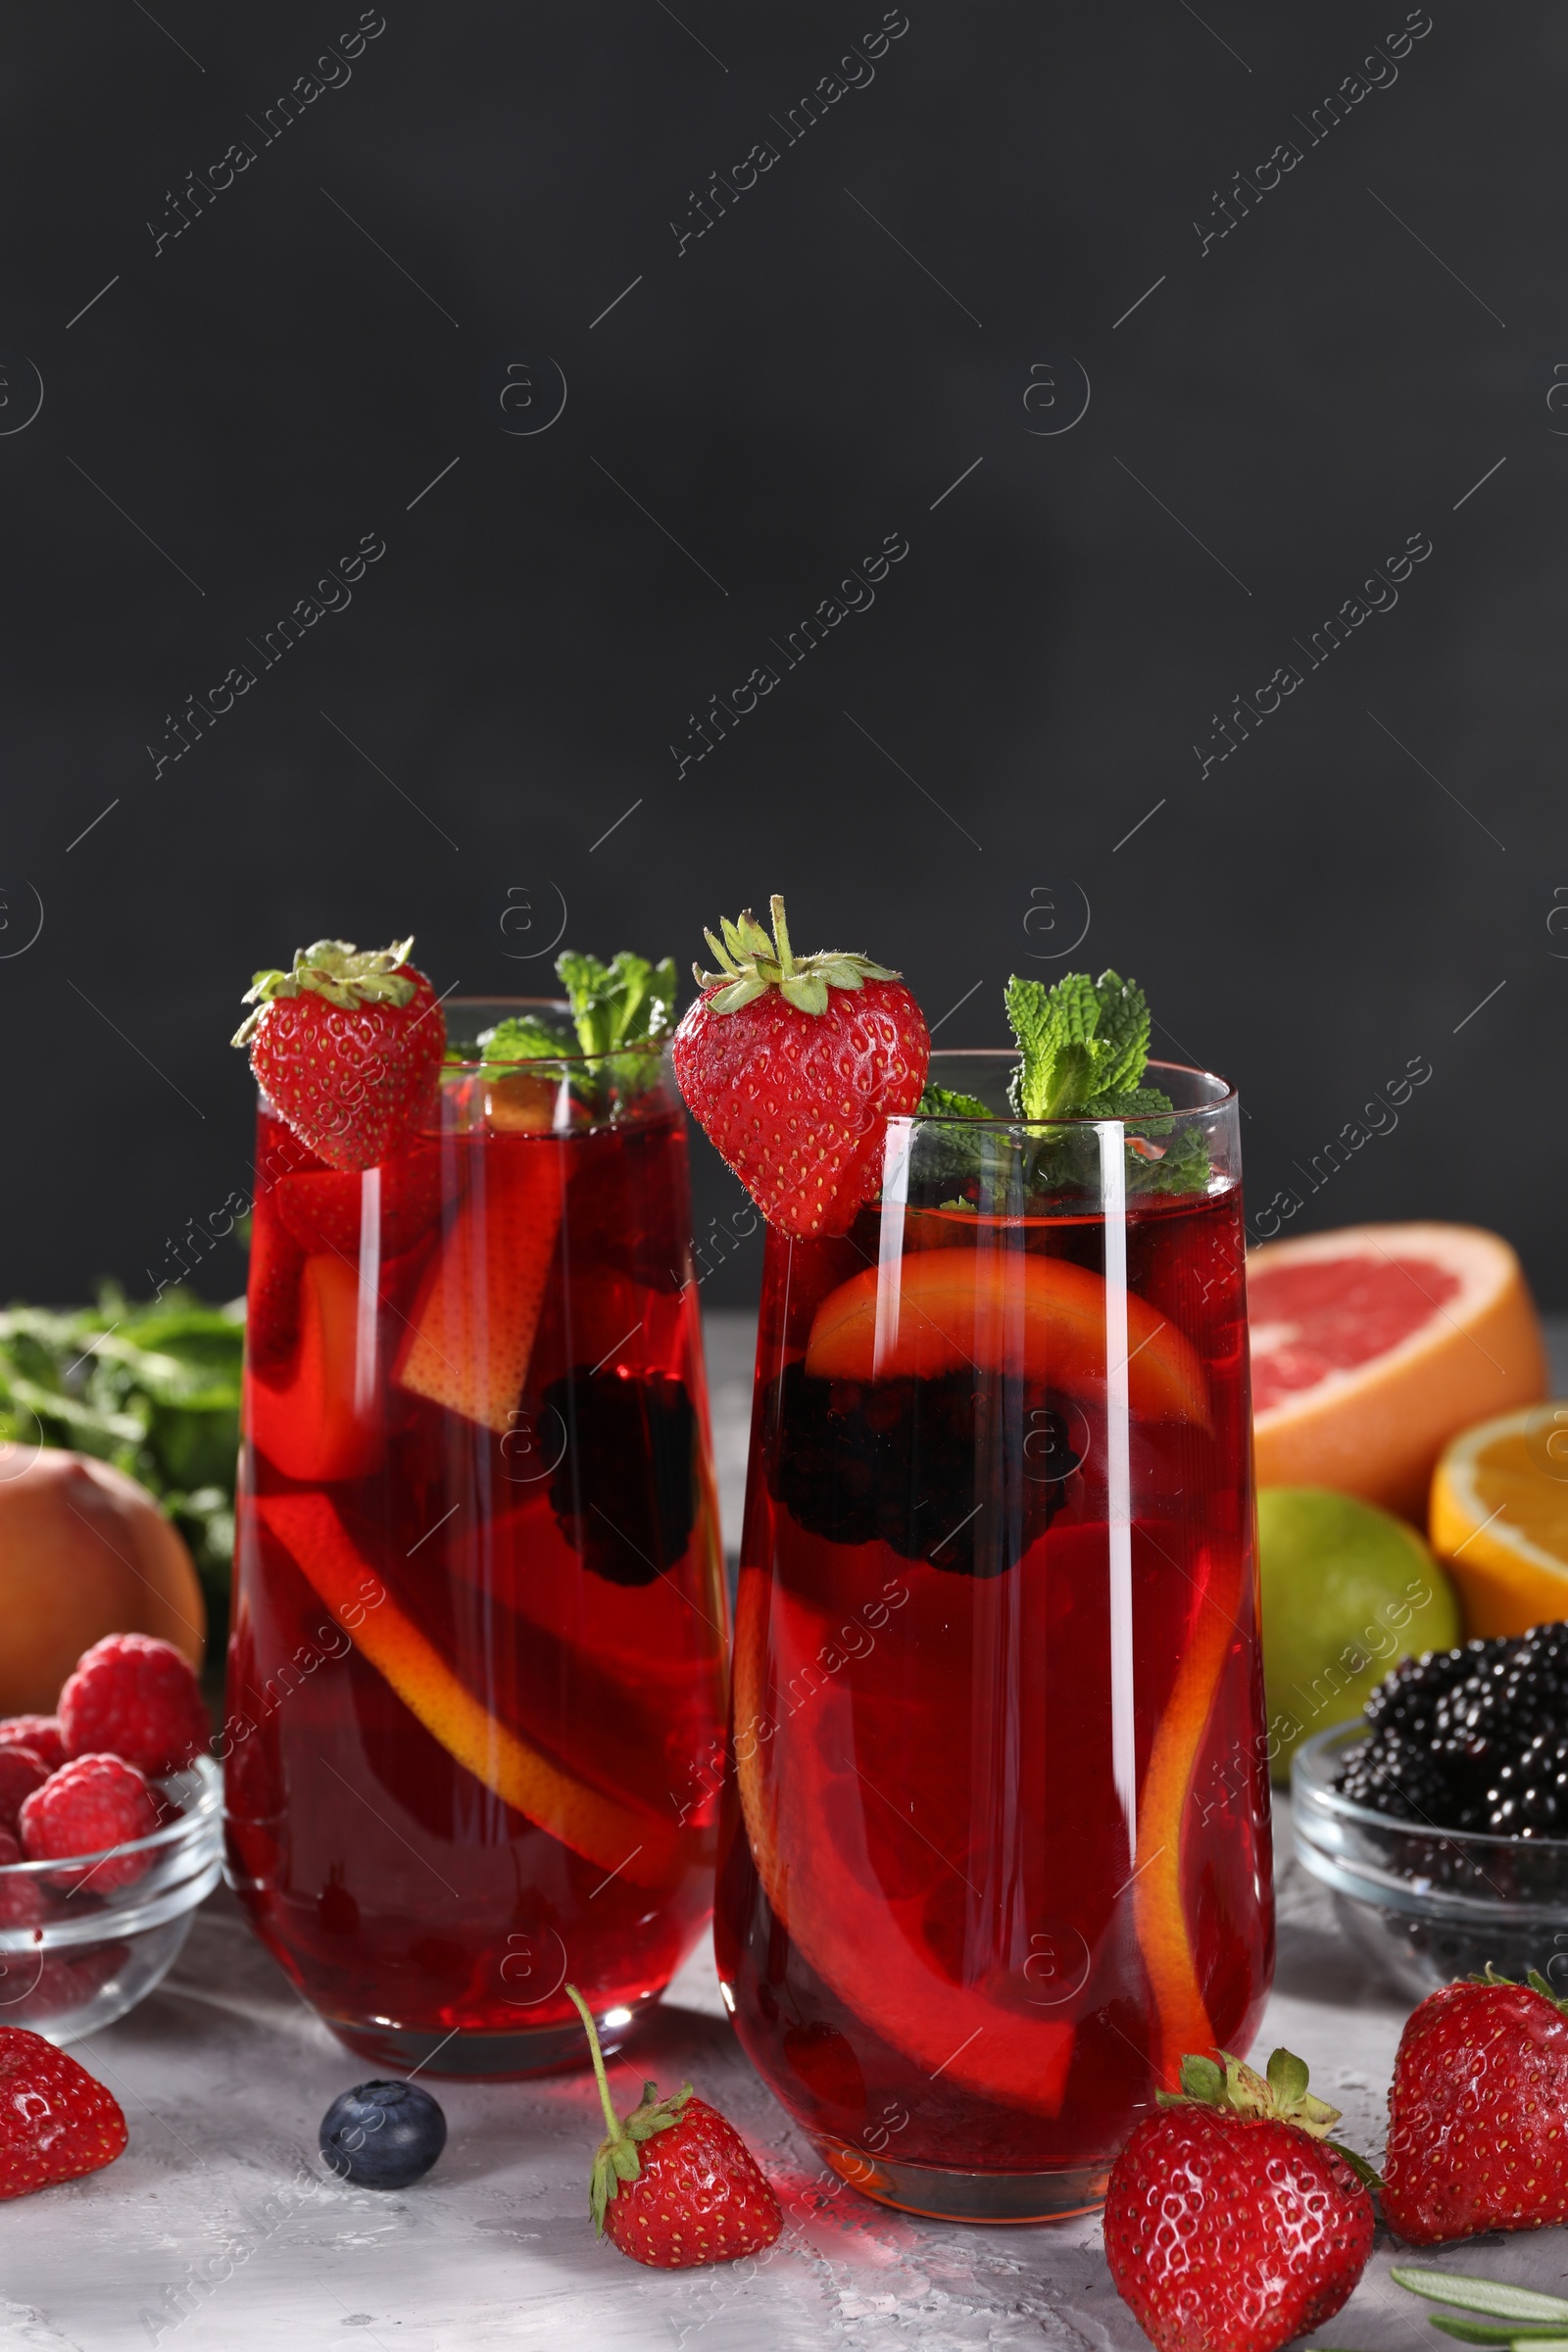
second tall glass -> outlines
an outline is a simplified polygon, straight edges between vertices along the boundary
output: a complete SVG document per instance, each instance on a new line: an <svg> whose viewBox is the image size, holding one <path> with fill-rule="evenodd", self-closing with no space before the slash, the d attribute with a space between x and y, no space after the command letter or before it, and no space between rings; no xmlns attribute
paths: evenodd
<svg viewBox="0 0 1568 2352"><path fill-rule="evenodd" d="M1236 1100L1217 1079L1152 1064L1148 1076L1177 1106L1169 1118L1024 1126L1005 1115L1005 1056L935 1055L932 1078L995 1104L998 1117L889 1120L880 1198L841 1239L768 1237L735 1644L733 1756L716 1903L719 1974L745 2047L839 2174L881 2200L944 2218L1045 2219L1098 2203L1114 2154L1187 2053L1249 2047L1273 1965L1268 1799L1257 1613Z"/></svg>
<svg viewBox="0 0 1568 2352"><path fill-rule="evenodd" d="M710 1906L715 1788L706 1764L720 1741L725 1694L725 1606L690 1233L684 1115L657 1046L603 1057L499 1064L475 1042L451 1054L433 1113L382 1165L362 1175L328 1170L261 1103L225 1770L230 1876L258 1930L304 1993L350 2045L380 2064L491 2077L581 2060L585 2043L564 1983L579 1984L613 2046L693 1944ZM448 1004L450 1031L471 1042L515 1005Z"/></svg>

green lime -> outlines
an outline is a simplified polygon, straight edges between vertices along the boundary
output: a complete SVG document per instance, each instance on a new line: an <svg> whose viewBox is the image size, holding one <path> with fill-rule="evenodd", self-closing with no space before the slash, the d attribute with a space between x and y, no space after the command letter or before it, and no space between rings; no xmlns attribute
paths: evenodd
<svg viewBox="0 0 1568 2352"><path fill-rule="evenodd" d="M1375 1506L1325 1487L1264 1487L1258 1495L1263 1648L1272 1774L1287 1781L1292 1751L1301 1739L1356 1716L1377 1685L1400 1657L1454 1646L1462 1638L1458 1603L1449 1580L1413 1527Z"/></svg>

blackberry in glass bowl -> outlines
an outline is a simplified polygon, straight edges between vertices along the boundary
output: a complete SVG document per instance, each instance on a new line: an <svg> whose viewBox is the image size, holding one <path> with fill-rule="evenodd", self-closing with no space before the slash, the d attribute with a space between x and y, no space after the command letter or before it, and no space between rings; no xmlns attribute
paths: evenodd
<svg viewBox="0 0 1568 2352"><path fill-rule="evenodd" d="M1443 1983L1484 1972L1489 1963L1515 1979L1537 1968L1559 1992L1568 1991L1568 1625L1551 1622L1517 1637L1484 1640L1400 1662L1371 1696L1361 1721L1321 1733L1300 1748L1293 1763L1295 1849L1301 1866L1333 1891L1340 1919L1354 1942L1416 1998Z"/></svg>

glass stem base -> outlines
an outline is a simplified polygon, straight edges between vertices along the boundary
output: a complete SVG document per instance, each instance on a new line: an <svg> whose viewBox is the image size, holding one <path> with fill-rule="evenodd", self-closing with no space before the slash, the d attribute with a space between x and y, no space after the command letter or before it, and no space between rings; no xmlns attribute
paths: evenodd
<svg viewBox="0 0 1568 2352"><path fill-rule="evenodd" d="M890 2161L824 2133L808 2134L823 2159L842 2180L872 2200L921 2217L971 2224L1019 2225L1068 2219L1097 2211L1103 2203L1110 2167L1108 2162L1076 2169L1034 2172L978 2172Z"/></svg>
<svg viewBox="0 0 1568 2352"><path fill-rule="evenodd" d="M352 2052L403 2078L416 2073L434 2079L503 2082L587 2069L590 2064L587 2038L579 2021L520 2029L486 2030L416 2028L324 2015L323 2022ZM619 2006L607 2013L595 2012L595 2022L606 2058L622 2048L642 2012L657 1999L650 1995L633 2014Z"/></svg>

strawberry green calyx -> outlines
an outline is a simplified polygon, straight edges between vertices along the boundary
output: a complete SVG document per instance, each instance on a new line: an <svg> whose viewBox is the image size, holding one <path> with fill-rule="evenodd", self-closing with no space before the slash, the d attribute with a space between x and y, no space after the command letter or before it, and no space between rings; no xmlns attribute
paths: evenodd
<svg viewBox="0 0 1568 2352"><path fill-rule="evenodd" d="M296 952L292 970L259 970L242 1001L256 1006L232 1038L232 1046L248 1047L271 1002L313 993L344 1010L374 1003L405 1006L416 994L416 982L405 969L414 944L413 935L385 950L361 952L351 943L324 939Z"/></svg>
<svg viewBox="0 0 1568 2352"><path fill-rule="evenodd" d="M1325 2138L1342 2112L1307 2091L1309 2073L1305 2062L1282 2047L1272 2052L1265 2077L1226 2052L1217 2053L1220 2061L1191 2054L1184 2057L1180 2071L1181 2092L1157 2094L1161 2106L1200 2104L1256 2119L1292 2123L1317 2138Z"/></svg>
<svg viewBox="0 0 1568 2352"><path fill-rule="evenodd" d="M721 918L722 941L709 929L704 933L721 968L717 973L706 973L694 963L694 974L713 1012L733 1014L776 986L784 1000L803 1012L815 1016L826 1012L831 989L859 990L867 979L896 980L900 975L862 956L833 951L797 957L791 948L782 896L775 894L770 903L773 930L771 938L749 909L734 922Z"/></svg>
<svg viewBox="0 0 1568 2352"><path fill-rule="evenodd" d="M1270 2055L1265 2076L1222 2050L1216 2060L1188 2053L1180 2069L1181 2092L1156 2094L1159 2106L1202 2105L1252 2120L1286 2123L1326 2143L1349 2168L1359 2181L1369 2189L1382 2188L1379 2175L1360 2155L1329 2135L1342 2112L1308 2091L1309 2071L1305 2062L1282 2046Z"/></svg>
<svg viewBox="0 0 1568 2352"><path fill-rule="evenodd" d="M623 2118L617 2117L612 2102L596 2027L591 2013L579 1990L569 1983L564 1987L583 2020L608 2131L594 2156L591 2175L590 2208L598 2235L604 2233L604 2215L621 2183L636 2182L641 2173L640 2145L659 2132L675 2127L693 2090L688 2082L670 2097L660 2097L657 2084L646 2081L640 2105Z"/></svg>
<svg viewBox="0 0 1568 2352"><path fill-rule="evenodd" d="M1526 1971L1525 1985L1548 2001L1561 2015L1568 2016L1568 1997L1560 1996L1539 1971L1533 1968ZM1468 1981L1475 1985L1522 1989L1515 1981L1497 1972L1494 1963L1489 1961L1484 1974L1471 1977Z"/></svg>

